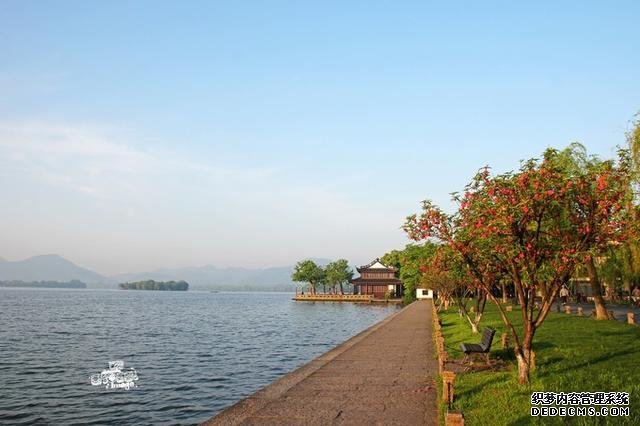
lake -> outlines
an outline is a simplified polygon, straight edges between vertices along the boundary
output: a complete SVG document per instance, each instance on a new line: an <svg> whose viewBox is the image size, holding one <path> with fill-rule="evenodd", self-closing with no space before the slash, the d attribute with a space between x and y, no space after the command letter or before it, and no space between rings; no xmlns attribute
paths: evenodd
<svg viewBox="0 0 640 426"><path fill-rule="evenodd" d="M396 311L395 306L344 303L294 302L290 293L232 293L46 289L22 289L0 288L0 423L19 424L195 424L205 420L230 405L325 352ZM138 376L135 389L108 389L90 384L90 376L101 372L113 360L123 360L126 368L134 368Z"/></svg>

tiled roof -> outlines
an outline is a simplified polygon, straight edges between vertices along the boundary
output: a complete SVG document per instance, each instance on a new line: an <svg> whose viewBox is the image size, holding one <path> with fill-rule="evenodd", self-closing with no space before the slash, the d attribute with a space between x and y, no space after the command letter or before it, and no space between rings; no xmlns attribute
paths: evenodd
<svg viewBox="0 0 640 426"><path fill-rule="evenodd" d="M398 284L402 284L401 280L394 278L387 278L365 279L361 278L363 277L359 277L354 279L350 280L350 283L358 285L379 285Z"/></svg>
<svg viewBox="0 0 640 426"><path fill-rule="evenodd" d="M381 271L387 270L390 271L397 271L397 269L383 264L378 257L376 259L369 263L369 264L356 268L359 272L362 270L370 269L375 269ZM373 266L377 264L379 264L379 266Z"/></svg>

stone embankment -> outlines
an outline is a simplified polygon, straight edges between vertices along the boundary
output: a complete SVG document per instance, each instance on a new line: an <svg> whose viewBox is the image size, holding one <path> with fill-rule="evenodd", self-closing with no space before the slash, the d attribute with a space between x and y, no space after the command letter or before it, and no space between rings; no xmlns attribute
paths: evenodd
<svg viewBox="0 0 640 426"><path fill-rule="evenodd" d="M281 378L275 382L223 411L204 425L348 425L374 424L379 425L434 425L438 424L436 384L438 365L434 356L432 318L432 301L415 302L328 352Z"/></svg>

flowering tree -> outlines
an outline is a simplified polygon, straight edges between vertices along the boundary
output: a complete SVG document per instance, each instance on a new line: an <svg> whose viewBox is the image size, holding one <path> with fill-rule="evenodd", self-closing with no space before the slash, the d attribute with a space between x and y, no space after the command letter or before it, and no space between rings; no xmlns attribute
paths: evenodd
<svg viewBox="0 0 640 426"><path fill-rule="evenodd" d="M631 123L631 129L626 134L627 142L631 156L632 170L634 188L636 195L636 202L640 196L640 111L635 116Z"/></svg>
<svg viewBox="0 0 640 426"><path fill-rule="evenodd" d="M619 163L599 162L597 166L588 168L581 174L571 174L564 157L569 153L548 149L541 160L530 160L522 164L519 171L491 177L488 168L482 169L467 187L465 193L457 199L461 205L454 215L448 215L428 201L423 202L422 215L408 217L404 227L410 236L417 240L434 237L444 241L462 257L486 294L497 306L503 321L514 341L514 350L518 364L518 382L529 383L529 373L533 360L532 344L535 333L545 319L560 288L569 281L578 262L587 261L613 241L625 240L629 208L627 204L628 164L626 155L622 151ZM521 311L522 333L518 332L491 290L500 274L506 274L513 283Z"/></svg>
<svg viewBox="0 0 640 426"><path fill-rule="evenodd" d="M433 290L437 295L438 304L437 309L442 309L447 310L454 297L454 293L459 292L463 282L462 278L455 274L454 265L449 262L449 254L456 255L450 248L446 253L448 247L443 245L438 245L432 258L422 263L419 268L421 275L420 283Z"/></svg>
<svg viewBox="0 0 640 426"><path fill-rule="evenodd" d="M575 142L553 159L565 173L567 180L575 183L573 208L571 212L571 219L577 227L583 239L582 248L583 263L588 273L598 320L606 320L608 317L603 296L603 292L595 259L611 253L610 249L628 240L635 232L634 221L631 220L634 213L631 203L633 196L631 184L632 178L631 162L628 151L621 151L618 164L587 156L586 149Z"/></svg>
<svg viewBox="0 0 640 426"><path fill-rule="evenodd" d="M471 274L468 266L457 252L447 245L440 245L430 262L422 266L423 276L423 283L438 292L438 297L442 299L441 305L447 308L450 300L455 300L460 316L468 321L473 333L478 333L478 326L482 318L487 298L486 292L475 277ZM467 308L469 300L475 297L474 309L470 310Z"/></svg>

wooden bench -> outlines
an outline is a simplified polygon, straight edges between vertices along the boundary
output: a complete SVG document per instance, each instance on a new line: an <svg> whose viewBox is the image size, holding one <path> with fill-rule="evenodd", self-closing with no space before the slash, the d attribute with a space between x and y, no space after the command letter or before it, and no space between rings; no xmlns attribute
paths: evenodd
<svg viewBox="0 0 640 426"><path fill-rule="evenodd" d="M483 332L482 338L480 344L468 343L461 343L460 347L464 355L463 363L471 363L470 356L474 354L479 354L483 355L488 365L489 365L489 354L494 336L497 331L491 327L486 327Z"/></svg>

